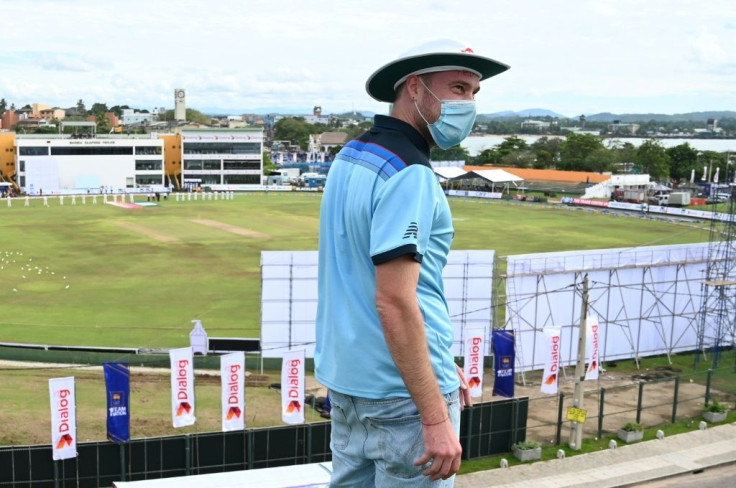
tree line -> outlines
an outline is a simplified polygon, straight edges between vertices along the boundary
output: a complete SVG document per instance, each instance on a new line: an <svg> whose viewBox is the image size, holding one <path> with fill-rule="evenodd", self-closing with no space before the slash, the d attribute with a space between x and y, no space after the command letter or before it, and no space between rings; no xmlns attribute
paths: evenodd
<svg viewBox="0 0 736 488"><path fill-rule="evenodd" d="M614 140L606 146L603 138L594 134L569 132L565 136L553 137L542 136L530 145L523 139L514 135L505 138L503 142L474 156L461 146L456 146L447 150L433 148L431 155L432 161L465 161L465 165L492 166L594 172L632 173L649 174L654 181L673 183L689 182L693 169L699 182L706 165L712 177L719 168L722 182L729 176L729 181L733 181L732 169L728 163L729 154L712 151L699 151L686 143L666 149L658 139L650 138L638 147L625 140ZM321 133L331 129L324 125L307 123L303 118L290 117L281 119L274 124L273 140L287 140L297 144L303 149L307 147L309 135ZM353 126L334 129L348 134L348 140L355 138L371 126L372 122L366 121Z"/></svg>
<svg viewBox="0 0 736 488"><path fill-rule="evenodd" d="M431 158L436 161L445 160L464 160L470 165L487 165L539 169L551 169L573 171L649 174L653 180L670 183L685 183L690 181L693 169L699 182L707 165L711 177L718 169L722 182L727 178L733 182L732 164L736 161L730 154L713 151L698 151L687 142L667 149L657 138L648 139L638 147L624 140L615 140L607 147L601 137L592 134L569 133L564 137L541 137L531 144L516 136L506 137L503 142L492 148L484 150L476 156L471 156L464 147L457 146L445 151L434 147Z"/></svg>
<svg viewBox="0 0 736 488"><path fill-rule="evenodd" d="M541 117L534 117L532 119L550 123L549 127L541 129L534 127L522 127L522 122L527 119L520 117L510 117L488 118L479 114L475 130L481 133L497 135L530 134L565 135L571 126L580 126L580 121L571 119L557 119L549 116ZM680 134L684 135L691 134L697 129L703 129L706 125L705 121L687 120L652 120L635 121L639 126L637 134ZM609 132L611 122L587 120L584 126L586 130L592 130L604 135L616 135ZM719 128L723 130L723 135L731 135L736 134L736 118L725 117L718 120L717 124Z"/></svg>

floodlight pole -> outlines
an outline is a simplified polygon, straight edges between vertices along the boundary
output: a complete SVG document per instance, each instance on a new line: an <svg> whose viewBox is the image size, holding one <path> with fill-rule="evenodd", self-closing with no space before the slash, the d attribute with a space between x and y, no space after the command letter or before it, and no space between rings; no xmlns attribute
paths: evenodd
<svg viewBox="0 0 736 488"><path fill-rule="evenodd" d="M577 362L575 370L575 386L573 400L573 406L583 410L584 396L583 383L585 376L585 361L587 326L587 313L589 296L588 295L588 276L586 272L583 279L583 286L579 333ZM582 446L583 430L584 424L573 421L571 424L571 429L569 445L572 450L580 450Z"/></svg>

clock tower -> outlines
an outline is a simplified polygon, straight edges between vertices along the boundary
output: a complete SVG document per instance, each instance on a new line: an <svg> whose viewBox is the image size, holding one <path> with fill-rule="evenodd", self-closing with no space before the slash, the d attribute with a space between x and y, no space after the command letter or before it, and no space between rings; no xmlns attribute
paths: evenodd
<svg viewBox="0 0 736 488"><path fill-rule="evenodd" d="M175 100L174 119L178 121L186 121L185 89L178 88L174 90Z"/></svg>

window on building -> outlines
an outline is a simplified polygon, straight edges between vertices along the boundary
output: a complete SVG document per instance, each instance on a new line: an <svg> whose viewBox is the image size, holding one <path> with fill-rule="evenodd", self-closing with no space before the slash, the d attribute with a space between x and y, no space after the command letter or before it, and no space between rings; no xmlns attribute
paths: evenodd
<svg viewBox="0 0 736 488"><path fill-rule="evenodd" d="M162 148L158 146L135 146L135 155L162 155Z"/></svg>
<svg viewBox="0 0 736 488"><path fill-rule="evenodd" d="M25 172L25 160L19 160L19 172Z"/></svg>
<svg viewBox="0 0 736 488"><path fill-rule="evenodd" d="M201 143L186 142L184 145L184 154L260 154L261 150L261 143L227 143L223 142Z"/></svg>
<svg viewBox="0 0 736 488"><path fill-rule="evenodd" d="M161 185L163 180L163 176L159 175L136 175L135 180L137 185Z"/></svg>
<svg viewBox="0 0 736 488"><path fill-rule="evenodd" d="M219 160L204 160L203 163L203 169L206 170L221 170L221 161Z"/></svg>
<svg viewBox="0 0 736 488"><path fill-rule="evenodd" d="M218 174L210 174L190 173L185 174L186 179L197 179L201 180L201 185L210 185L214 184L217 185L221 184L221 176Z"/></svg>
<svg viewBox="0 0 736 488"><path fill-rule="evenodd" d="M184 170L202 170L203 165L203 161L201 160L185 160L184 163Z"/></svg>
<svg viewBox="0 0 736 488"><path fill-rule="evenodd" d="M135 160L135 167L136 171L144 171L157 170L161 170L163 165L161 160Z"/></svg>
<svg viewBox="0 0 736 488"><path fill-rule="evenodd" d="M261 175L224 175L224 184L252 184L257 185L261 184Z"/></svg>
<svg viewBox="0 0 736 488"><path fill-rule="evenodd" d="M46 146L20 146L19 149L19 156L45 156L49 155L49 148Z"/></svg>
<svg viewBox="0 0 736 488"><path fill-rule="evenodd" d="M260 161L248 160L224 160L224 170L261 170L261 165Z"/></svg>

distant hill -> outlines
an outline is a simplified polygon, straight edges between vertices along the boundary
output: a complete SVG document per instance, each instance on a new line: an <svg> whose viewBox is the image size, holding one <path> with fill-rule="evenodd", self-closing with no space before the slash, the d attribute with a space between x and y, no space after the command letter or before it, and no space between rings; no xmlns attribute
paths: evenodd
<svg viewBox="0 0 736 488"><path fill-rule="evenodd" d="M652 113L642 114L621 114L603 113L586 115L587 121L596 122L611 122L615 120L619 120L623 123L656 121L661 122L687 121L704 123L710 118L720 119L729 118L736 118L736 112L732 111L706 111L704 112L695 112L679 114L656 114Z"/></svg>
<svg viewBox="0 0 736 488"><path fill-rule="evenodd" d="M611 122L617 119L623 123L656 121L661 122L687 121L704 123L710 118L720 119L736 118L736 111L703 111L677 114L662 114L654 113L632 114L616 114L608 112L593 114L586 114L587 120L591 122ZM478 114L478 121L482 122L498 119L520 119L549 117L553 118L577 120L579 116L569 117L550 110L537 108L531 108L517 111L503 111L486 114ZM205 114L212 115L230 114L234 115L247 114L277 114L289 116L312 114L312 108L298 109L274 106L260 109L226 109L214 107L204 107L197 109ZM372 118L375 112L361 110L356 112L366 118ZM339 114L345 116L350 115L352 111Z"/></svg>
<svg viewBox="0 0 736 488"><path fill-rule="evenodd" d="M488 120L500 118L519 118L548 117L565 119L568 117L546 109L532 108L518 111L505 111L488 114L479 114L478 117L488 119Z"/></svg>

